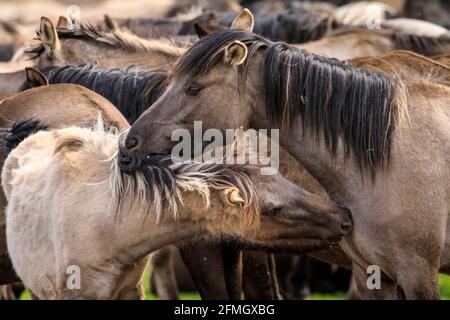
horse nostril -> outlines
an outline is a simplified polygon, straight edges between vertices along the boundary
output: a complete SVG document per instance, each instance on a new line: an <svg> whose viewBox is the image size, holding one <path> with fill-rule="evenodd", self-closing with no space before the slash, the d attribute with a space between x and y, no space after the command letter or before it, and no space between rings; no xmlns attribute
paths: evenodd
<svg viewBox="0 0 450 320"><path fill-rule="evenodd" d="M135 136L128 136L126 139L125 143L125 147L128 151L129 150L136 148L139 145L140 139L139 137Z"/></svg>
<svg viewBox="0 0 450 320"><path fill-rule="evenodd" d="M341 230L346 233L349 233L352 229L352 223L348 221L343 221L345 222L342 222L341 226Z"/></svg>
<svg viewBox="0 0 450 320"><path fill-rule="evenodd" d="M123 166L127 166L131 164L132 163L132 159L127 157L121 157L119 160L120 165Z"/></svg>
<svg viewBox="0 0 450 320"><path fill-rule="evenodd" d="M130 172L128 173L134 172L140 169L143 163L141 158L123 156L119 156L119 167L122 172Z"/></svg>

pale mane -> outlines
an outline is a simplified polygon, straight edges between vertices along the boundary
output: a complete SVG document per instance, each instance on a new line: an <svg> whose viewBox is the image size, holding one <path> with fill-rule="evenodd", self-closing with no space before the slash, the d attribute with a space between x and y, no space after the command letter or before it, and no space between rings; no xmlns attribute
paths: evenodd
<svg viewBox="0 0 450 320"><path fill-rule="evenodd" d="M101 30L91 25L85 24L79 29L57 29L58 36L60 40L75 39L92 42L99 45L114 47L133 53L153 53L158 52L169 56L178 57L182 55L188 48L179 45L169 39L147 40L127 32L119 31L110 32ZM36 43L28 47L24 52L32 58L32 59L37 58L46 50L41 40L41 36L37 30Z"/></svg>

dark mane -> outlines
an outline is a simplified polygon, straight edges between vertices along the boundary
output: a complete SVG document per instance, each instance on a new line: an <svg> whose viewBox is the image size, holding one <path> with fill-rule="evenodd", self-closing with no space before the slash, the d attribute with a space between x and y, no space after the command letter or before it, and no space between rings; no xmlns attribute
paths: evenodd
<svg viewBox="0 0 450 320"><path fill-rule="evenodd" d="M339 24L332 16L321 13L317 13L298 8L297 9L285 10L268 14L260 14L256 13L254 17L255 20L254 33L261 35L273 41L282 41L290 43L302 43L314 40L320 39L333 29L337 28ZM229 13L222 16L220 23L224 26L230 26L237 13Z"/></svg>
<svg viewBox="0 0 450 320"><path fill-rule="evenodd" d="M450 51L450 36L446 34L439 37L424 36L412 34L407 34L400 32L393 32L392 37L394 41L397 50L409 50L424 55L429 56L447 53Z"/></svg>
<svg viewBox="0 0 450 320"><path fill-rule="evenodd" d="M40 120L34 118L31 118L15 122L10 129L7 130L3 135L4 148L9 152L15 148L21 142L29 136L39 131L43 130L47 130L49 128L45 124L41 123Z"/></svg>
<svg viewBox="0 0 450 320"><path fill-rule="evenodd" d="M55 66L47 67L42 70L50 84L63 83L69 83L78 84L96 92L104 97L114 104L131 124L149 107L158 99L165 89L165 81L168 73L164 71L146 71L133 67L126 69L113 69L109 70L101 69L93 65L86 65L84 66L67 66L61 67ZM25 83L19 91L22 91L31 87Z"/></svg>
<svg viewBox="0 0 450 320"><path fill-rule="evenodd" d="M194 78L198 75L208 72L214 64L223 58L222 53L226 45L237 39L247 45L249 53L245 63L239 69L240 79L245 79L246 74L256 52L263 54L263 93L267 119L272 127L280 127L286 130L291 130L297 119L301 119L303 131L310 131L319 139L323 139L332 154L336 155L339 140L341 139L347 155L352 152L360 167L372 171L387 166L390 156L393 132L396 125L398 107L393 103L394 89L394 81L384 75L353 67L344 62L312 54L283 43L275 43L260 36L240 30L229 30L209 35L201 39L180 58L174 69L174 75L183 74Z"/></svg>

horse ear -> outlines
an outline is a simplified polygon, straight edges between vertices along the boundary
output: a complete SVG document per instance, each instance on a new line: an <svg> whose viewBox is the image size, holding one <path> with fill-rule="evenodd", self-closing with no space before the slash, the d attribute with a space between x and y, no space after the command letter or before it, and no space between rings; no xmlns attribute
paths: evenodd
<svg viewBox="0 0 450 320"><path fill-rule="evenodd" d="M231 29L242 29L249 32L252 32L254 27L254 19L253 14L246 8L242 10L242 11L234 20L231 25Z"/></svg>
<svg viewBox="0 0 450 320"><path fill-rule="evenodd" d="M58 50L60 46L59 38L58 37L57 32L53 24L49 19L45 17L41 17L41 21L39 31L39 35L42 42L47 51L52 52L50 51Z"/></svg>
<svg viewBox="0 0 450 320"><path fill-rule="evenodd" d="M231 43L225 48L225 53L224 57L225 63L227 63L231 65L238 65L242 64L245 60L247 56L248 52L247 46L243 43L237 40L236 40Z"/></svg>
<svg viewBox="0 0 450 320"><path fill-rule="evenodd" d="M106 26L109 30L113 32L117 31L121 30L120 29L117 23L109 15L105 14L104 17L104 21Z"/></svg>
<svg viewBox="0 0 450 320"><path fill-rule="evenodd" d="M41 71L35 68L31 67L27 67L26 69L25 67L26 73L26 77L28 82L33 88L36 87L44 86L49 85L48 79L46 77Z"/></svg>
<svg viewBox="0 0 450 320"><path fill-rule="evenodd" d="M64 16L60 16L57 23L57 28L72 29L73 27L72 21L68 19Z"/></svg>
<svg viewBox="0 0 450 320"><path fill-rule="evenodd" d="M241 203L244 203L244 199L242 198L238 189L234 188L228 188L220 192L220 196L225 203L231 206L235 206Z"/></svg>

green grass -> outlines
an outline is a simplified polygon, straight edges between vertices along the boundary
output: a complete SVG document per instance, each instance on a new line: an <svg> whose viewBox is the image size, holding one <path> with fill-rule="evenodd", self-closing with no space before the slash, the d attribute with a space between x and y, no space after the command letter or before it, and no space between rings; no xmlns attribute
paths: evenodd
<svg viewBox="0 0 450 320"><path fill-rule="evenodd" d="M444 300L450 300L450 276L440 274L440 278L441 294L441 298Z"/></svg>
<svg viewBox="0 0 450 320"><path fill-rule="evenodd" d="M440 274L440 278L441 296L442 300L450 300L450 276ZM345 293L340 293L335 295L325 294L312 294L309 300L341 300L345 299ZM144 276L144 281L146 293L146 300L157 300L158 298L151 294L148 286L149 282L149 272L146 272ZM180 295L181 300L200 300L200 296L196 293L183 292ZM20 300L30 300L30 297L27 291L21 295Z"/></svg>

